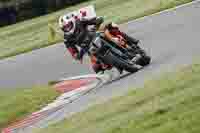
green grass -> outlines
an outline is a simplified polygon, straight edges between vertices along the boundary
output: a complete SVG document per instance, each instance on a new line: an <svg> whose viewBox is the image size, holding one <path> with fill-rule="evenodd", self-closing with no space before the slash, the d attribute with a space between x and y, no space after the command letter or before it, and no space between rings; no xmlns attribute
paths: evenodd
<svg viewBox="0 0 200 133"><path fill-rule="evenodd" d="M127 21L133 19L152 14L153 13L169 8L192 1L193 0L91 0L93 1L86 2L54 13L27 21L6 27L0 29L0 59L7 57L12 56L29 51L50 45L51 45L62 40L62 39L58 34L54 40L49 41L48 36L48 23L52 23L57 29L57 20L59 16L65 13L81 7L85 6L89 4L94 4L97 10L97 14L100 15L105 16L106 21L113 21L118 23L122 23Z"/></svg>
<svg viewBox="0 0 200 133"><path fill-rule="evenodd" d="M165 74L159 79L146 82L143 88L135 89L131 91L126 95L119 97L113 99L102 104L97 105L90 107L87 111L79 113L74 115L70 118L53 125L45 129L41 129L34 132L41 133L99 133L200 133L200 127L199 125L200 121L200 64L194 64L191 66L185 67L175 73L169 73Z"/></svg>
<svg viewBox="0 0 200 133"><path fill-rule="evenodd" d="M58 96L58 94L55 90L48 86L46 87L41 87L37 86L39 87L26 88L22 89L10 90L11 91L0 90L0 132L1 130L1 129L6 127L7 125L19 120L29 114L40 109L48 103L49 103L53 100Z"/></svg>

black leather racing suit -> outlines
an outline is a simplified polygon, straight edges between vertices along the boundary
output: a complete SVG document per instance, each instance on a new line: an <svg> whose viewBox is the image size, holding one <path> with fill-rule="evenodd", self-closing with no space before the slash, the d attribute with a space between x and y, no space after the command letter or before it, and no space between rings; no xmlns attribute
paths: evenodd
<svg viewBox="0 0 200 133"><path fill-rule="evenodd" d="M103 22L103 18L99 17L101 18L94 18L89 20L83 19L85 20L77 20L75 24L75 30L73 34L69 34L65 33L64 36L64 43L66 47L73 57L80 60L83 56L87 50L88 49L88 45L92 39L92 32L88 30L88 26L91 25L93 25L97 27ZM80 50L78 48L79 46Z"/></svg>

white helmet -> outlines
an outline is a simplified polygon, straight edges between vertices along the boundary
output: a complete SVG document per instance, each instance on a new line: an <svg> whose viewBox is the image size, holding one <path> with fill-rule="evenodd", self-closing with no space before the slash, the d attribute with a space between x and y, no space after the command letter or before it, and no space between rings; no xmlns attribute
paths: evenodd
<svg viewBox="0 0 200 133"><path fill-rule="evenodd" d="M112 22L111 21L111 26L114 28L118 28L119 27L116 23Z"/></svg>
<svg viewBox="0 0 200 133"><path fill-rule="evenodd" d="M77 15L74 13L76 12L72 13L69 14L65 15L64 15L59 18L59 27L66 33L73 33L75 29L75 25L76 27L75 23L77 18Z"/></svg>

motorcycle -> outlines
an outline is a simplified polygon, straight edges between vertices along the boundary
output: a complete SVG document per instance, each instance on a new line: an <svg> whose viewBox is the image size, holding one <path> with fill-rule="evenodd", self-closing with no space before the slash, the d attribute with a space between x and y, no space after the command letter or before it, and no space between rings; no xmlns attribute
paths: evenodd
<svg viewBox="0 0 200 133"><path fill-rule="evenodd" d="M114 43L105 39L104 34L103 32L98 32L96 31L97 27L88 28L88 35L85 40L87 45L82 48L80 56L81 61L85 53L88 53L89 56L95 56L100 63L103 67L103 69L110 69L113 67L117 68L119 70L125 70L129 72L135 72L139 70L134 66L139 65L142 67L147 66L149 63L150 65L151 57L146 54L146 52L137 45L132 45L135 47L129 47L131 46L126 44L132 43L135 44L128 39L128 36L121 37L124 42L125 45L121 45L121 46ZM83 17L83 12L84 14L84 18L87 19L95 18L96 14L94 6L90 5L91 6L84 7L80 9L77 11L75 11L78 15ZM69 16L71 16L71 13L69 13ZM88 45L88 41L89 43L90 41L89 46Z"/></svg>
<svg viewBox="0 0 200 133"><path fill-rule="evenodd" d="M133 73L139 70L138 69L138 68L134 66L139 65L141 65L139 66L144 67L151 63L151 57L142 49L137 45L132 45L135 47L131 47L128 45L121 46L114 43L105 39L104 35L103 37L103 32L95 32L95 34L92 41L91 40L89 51L88 50L89 55L94 55L99 61L108 66L111 66L116 68L119 70L123 70ZM123 40L127 42L124 44L127 44L128 40ZM137 58L138 54L141 57ZM130 40L129 43L131 42Z"/></svg>

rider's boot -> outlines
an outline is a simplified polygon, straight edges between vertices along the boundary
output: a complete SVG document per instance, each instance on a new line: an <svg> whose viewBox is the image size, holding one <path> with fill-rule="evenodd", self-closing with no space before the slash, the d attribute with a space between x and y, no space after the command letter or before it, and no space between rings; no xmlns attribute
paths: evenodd
<svg viewBox="0 0 200 133"><path fill-rule="evenodd" d="M131 61L132 63L136 63L142 56L140 54L136 54L135 56Z"/></svg>

